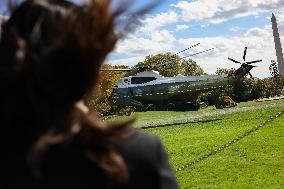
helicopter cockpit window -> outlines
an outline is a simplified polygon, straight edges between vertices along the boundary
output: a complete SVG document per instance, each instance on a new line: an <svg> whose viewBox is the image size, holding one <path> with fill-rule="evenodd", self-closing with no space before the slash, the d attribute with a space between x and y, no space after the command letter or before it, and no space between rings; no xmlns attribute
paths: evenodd
<svg viewBox="0 0 284 189"><path fill-rule="evenodd" d="M131 80L131 84L142 84L152 81L156 80L158 78L152 77L132 77Z"/></svg>

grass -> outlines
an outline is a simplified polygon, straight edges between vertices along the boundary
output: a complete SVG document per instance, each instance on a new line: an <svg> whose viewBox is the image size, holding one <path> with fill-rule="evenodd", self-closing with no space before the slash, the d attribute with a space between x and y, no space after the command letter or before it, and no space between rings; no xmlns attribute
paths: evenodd
<svg viewBox="0 0 284 189"><path fill-rule="evenodd" d="M284 188L284 116L282 116L225 150L212 156L208 159L177 173L177 178L181 188ZM194 121L183 124L171 124L157 127L145 128L144 131L152 133L161 137L168 152L170 161L173 167L177 168L191 161L197 157L221 145L264 121L277 112L284 109L284 105L283 107L269 108L259 110L240 112L232 114L206 118L198 121ZM140 114L140 119L150 119L162 119L165 117L174 117L181 114L188 114L188 112L148 112ZM244 103L240 106L252 106L252 103ZM201 111L215 111L209 108ZM264 102L268 104L276 102ZM144 118L141 115L146 115Z"/></svg>
<svg viewBox="0 0 284 189"><path fill-rule="evenodd" d="M247 102L241 103L235 108L217 110L213 107L208 107L199 111L179 112L142 112L137 114L138 121L136 126L141 128L145 131L157 135L161 137L168 152L170 162L175 169L216 148L257 125L266 120L272 115L284 109L284 98L283 100L271 101L258 103L254 102ZM177 179L182 189L183 188L284 188L284 115L278 118L225 150L214 155L209 158L194 165L182 171L176 173ZM124 119L126 117L114 117L110 120Z"/></svg>
<svg viewBox="0 0 284 189"><path fill-rule="evenodd" d="M135 114L135 115L138 119L137 124L136 122L136 127L144 127L162 125L166 125L176 123L184 123L198 120L205 118L216 117L217 114L221 115L224 114L231 114L240 111L246 111L250 109L245 109L245 107L248 108L254 108L259 109L268 108L265 106L274 106L272 105L278 106L282 104L283 103L284 105L284 99L281 100L273 101L260 102L262 103L255 102L249 101L251 102L245 102L239 103L237 107L233 108L225 109L217 109L213 106L210 106L206 108L195 111L178 112L174 111L156 111L140 112ZM112 116L114 117L110 117L107 119L111 121L114 120L122 120L130 118L126 116Z"/></svg>

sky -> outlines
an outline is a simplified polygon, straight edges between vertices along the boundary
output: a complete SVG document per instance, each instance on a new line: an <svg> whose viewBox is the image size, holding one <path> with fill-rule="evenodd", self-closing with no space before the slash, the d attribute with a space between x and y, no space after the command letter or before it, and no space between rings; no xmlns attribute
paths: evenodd
<svg viewBox="0 0 284 189"><path fill-rule="evenodd" d="M247 61L259 59L263 59L263 63L258 63L256 68L251 71L254 76L260 78L270 77L269 66L272 60L276 60L276 56L272 31L271 26L271 14L274 13L277 19L283 48L284 42L284 0L179 0L165 0L162 4L143 18L139 27L137 27L135 32L131 33L124 39L118 42L115 50L108 59L107 62L116 65L134 65L140 61L144 60L145 56L161 53L172 52L174 53L200 42L202 44L182 54L184 56L215 47L215 49L209 52L198 55L191 58L209 74L214 74L217 68L237 68L241 65L232 62L228 60L228 56L242 62L244 47L248 46ZM144 6L141 2L138 6ZM144 0L143 2L149 2Z"/></svg>
<svg viewBox="0 0 284 189"><path fill-rule="evenodd" d="M212 48L216 49L193 57L190 57L209 74L214 74L217 68L237 68L241 65L232 62L228 60L228 56L242 62L244 47L248 46L247 61L259 59L263 59L263 63L258 63L256 68L251 71L254 77L264 78L270 76L269 67L271 60L276 60L276 57L271 26L271 14L274 13L278 22L279 33L281 37L282 47L284 47L284 0L164 0L153 10L140 19L140 23L138 27L117 43L115 50L111 53L106 62L115 65L125 65L132 66L144 60L145 56L161 53L171 52L175 53L197 43L201 44L193 48L189 51L184 52L181 56L186 56L190 54ZM140 9L155 0L135 0L133 5L134 9ZM2 0L0 2L0 10L1 14L5 13ZM72 0L78 2L80 0Z"/></svg>

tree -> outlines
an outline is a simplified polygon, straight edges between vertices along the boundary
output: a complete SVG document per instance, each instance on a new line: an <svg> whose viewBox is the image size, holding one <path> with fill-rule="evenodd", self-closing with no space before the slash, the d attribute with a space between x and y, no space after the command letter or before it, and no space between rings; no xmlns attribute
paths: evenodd
<svg viewBox="0 0 284 189"><path fill-rule="evenodd" d="M223 89L222 88L222 94L227 95L231 97L236 101L238 102L251 100L263 97L264 92L263 90L263 86L261 80L257 79L254 80L254 79L246 77L244 77L237 83L233 86L228 86ZM234 75L234 74L236 71L236 69L234 68L228 69L222 68L218 68L216 72L215 73L219 75L221 75L225 74L229 76ZM220 91L217 91L217 93L221 93Z"/></svg>
<svg viewBox="0 0 284 189"><path fill-rule="evenodd" d="M215 73L215 74L220 75L225 75L223 74L228 75L233 75L236 71L236 69L234 68L227 69L225 68L217 68L216 72Z"/></svg>
<svg viewBox="0 0 284 189"><path fill-rule="evenodd" d="M244 77L237 83L235 85L233 89L234 91L234 100L238 102L240 102L252 100L254 99L253 95L252 95L254 90L256 87L256 81L251 78L245 77Z"/></svg>
<svg viewBox="0 0 284 189"><path fill-rule="evenodd" d="M123 72L111 71L104 71L100 73L100 77L98 82L95 87L90 93L86 95L85 100L86 104L92 111L96 111L102 115L108 114L111 109L111 105L109 99L113 89L115 86L118 80L125 76ZM120 69L129 68L126 66L112 66L108 64L104 64L101 69Z"/></svg>
<svg viewBox="0 0 284 189"><path fill-rule="evenodd" d="M196 76L205 75L205 73L202 68L198 65L197 64L196 62L190 59L188 60L182 60L181 67L181 74L185 76Z"/></svg>
<svg viewBox="0 0 284 189"><path fill-rule="evenodd" d="M236 101L238 102L245 101L262 98L265 97L269 97L281 94L282 90L284 86L284 78L279 75L279 73L277 65L275 61L272 61L271 65L270 65L269 69L271 73L272 77L263 79L254 78L254 79L246 77L242 78L232 89L234 91L226 91L226 94L230 96ZM220 75L225 74L232 75L235 71L235 69L230 69L218 68L216 72L216 74ZM214 93L212 94L221 93L220 91L214 91ZM231 92L233 94L228 94Z"/></svg>
<svg viewBox="0 0 284 189"><path fill-rule="evenodd" d="M134 69L142 70L143 71L147 71L154 70L159 72L162 76L171 77L179 75L179 74L187 76L196 76L205 74L202 68L196 64L197 63L192 60L187 60L181 59L178 55L171 53L166 53L164 54L150 55L146 57L144 61L143 62L139 62L138 64L134 66Z"/></svg>
<svg viewBox="0 0 284 189"><path fill-rule="evenodd" d="M271 65L269 67L270 72L272 77L279 77L279 72L278 67L276 61L272 60L271 61Z"/></svg>
<svg viewBox="0 0 284 189"><path fill-rule="evenodd" d="M271 64L269 68L272 78L274 87L273 88L272 90L274 94L274 96L276 95L280 95L284 86L283 77L280 76L278 67L276 61L272 60L271 59Z"/></svg>

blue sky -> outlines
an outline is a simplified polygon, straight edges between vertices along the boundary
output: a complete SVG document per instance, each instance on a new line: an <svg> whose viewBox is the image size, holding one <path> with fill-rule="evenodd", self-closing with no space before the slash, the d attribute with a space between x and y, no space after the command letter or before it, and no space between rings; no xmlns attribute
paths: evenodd
<svg viewBox="0 0 284 189"><path fill-rule="evenodd" d="M226 68L237 67L239 66L228 61L226 57L231 57L240 61L241 59L244 47L248 46L247 60L263 59L263 63L261 63L252 71L253 75L262 78L270 76L268 68L271 60L276 60L270 19L272 11L275 14L278 22L280 35L282 36L282 47L284 44L284 0L164 0L160 5L143 17L140 26L117 44L115 51L108 58L107 63L128 65L131 66L144 59L146 55L169 52L176 52L199 42L202 44L182 55L186 55L214 47L213 51L192 57L207 73L212 74L220 67ZM154 0L134 0L134 9L138 9L149 3L154 2ZM3 15L3 1L0 1L0 10ZM73 0L78 2L80 0Z"/></svg>
<svg viewBox="0 0 284 189"><path fill-rule="evenodd" d="M136 32L132 33L125 39L119 42L115 51L109 58L108 63L116 64L133 65L142 60L149 54L153 54L178 51L200 42L201 45L184 54L185 55L211 48L216 48L215 50L192 58L209 74L213 74L217 68L223 67L224 68L239 67L226 59L230 57L241 60L244 47L248 46L247 60L263 59L263 63L261 63L252 71L253 75L262 78L270 76L268 67L271 61L276 59L275 53L270 19L272 12L276 15L283 44L284 34L284 0L194 0L165 0L160 6L143 18L140 27L137 28Z"/></svg>

